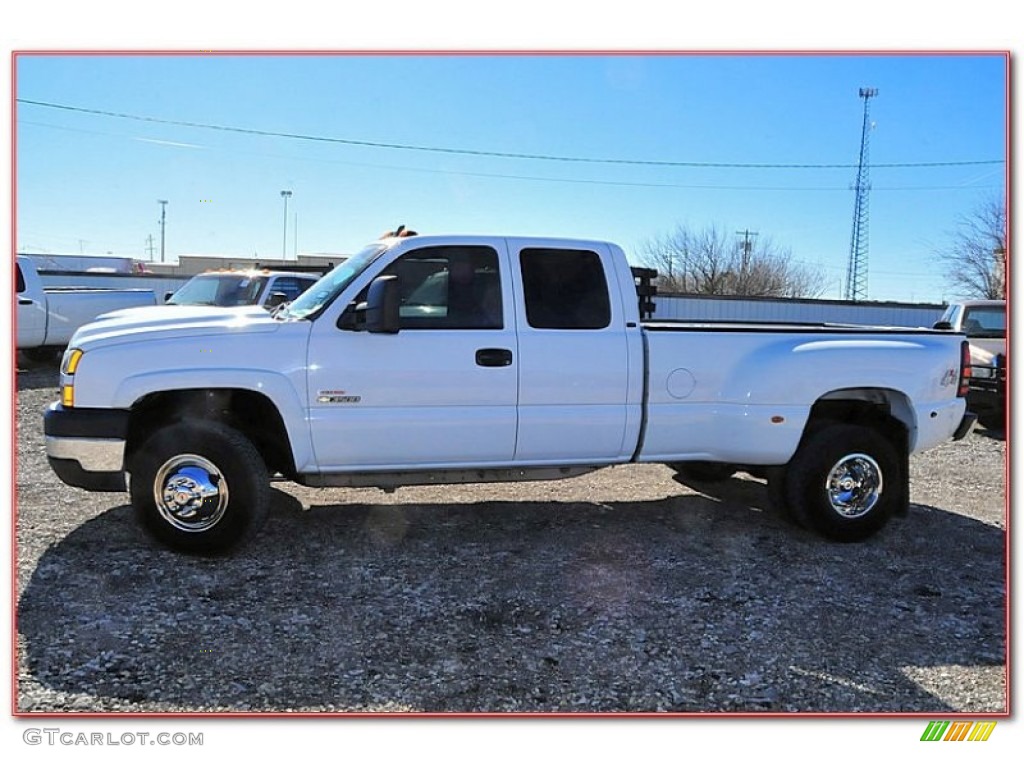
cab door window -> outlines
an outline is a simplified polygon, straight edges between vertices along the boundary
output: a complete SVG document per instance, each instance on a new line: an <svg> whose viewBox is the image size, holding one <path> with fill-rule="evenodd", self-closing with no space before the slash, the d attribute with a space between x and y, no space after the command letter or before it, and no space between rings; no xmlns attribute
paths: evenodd
<svg viewBox="0 0 1024 768"><path fill-rule="evenodd" d="M502 329L504 325L497 251L486 246L442 246L419 249L402 256L382 274L398 276L400 288L400 316L402 329Z"/></svg>

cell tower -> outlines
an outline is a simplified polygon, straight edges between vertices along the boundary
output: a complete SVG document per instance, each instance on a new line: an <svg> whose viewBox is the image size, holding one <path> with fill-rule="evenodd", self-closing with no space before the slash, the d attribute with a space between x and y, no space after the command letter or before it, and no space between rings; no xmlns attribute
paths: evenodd
<svg viewBox="0 0 1024 768"><path fill-rule="evenodd" d="M852 233L845 294L846 300L857 301L867 299L868 240L868 225L869 221L868 202L870 188L869 173L869 138L870 134L869 111L869 99L879 94L877 88L860 88L859 95L864 101L863 124L857 177L855 185L855 202Z"/></svg>

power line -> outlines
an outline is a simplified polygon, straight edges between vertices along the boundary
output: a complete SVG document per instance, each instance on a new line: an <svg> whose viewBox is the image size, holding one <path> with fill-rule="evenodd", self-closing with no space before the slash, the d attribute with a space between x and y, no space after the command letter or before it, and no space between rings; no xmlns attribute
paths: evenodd
<svg viewBox="0 0 1024 768"><path fill-rule="evenodd" d="M573 163L700 168L747 169L843 169L856 168L858 164L766 163L739 163L596 158L495 151L371 141L267 130L169 119L45 102L18 98L18 103L73 112L152 123L268 137L282 138L365 147L471 156ZM967 166L1003 164L1005 160L954 161L875 164L874 168L913 168Z"/></svg>
<svg viewBox="0 0 1024 768"><path fill-rule="evenodd" d="M191 148L263 157L270 157L319 163L328 162L347 166L406 172L439 174L477 178L625 187L735 191L804 192L808 191L849 192L849 185L839 186L752 185L734 184L682 184L667 182L650 182L598 179L588 179L517 174L505 174L346 161L333 158L320 158L201 145L187 145ZM926 191L992 189L1001 188L1001 184L988 185L962 184L929 185L873 186L873 191L879 192L894 191ZM17 119L18 125L28 125L87 134L118 137L140 142L144 139L121 133L77 128L21 119ZM992 171L974 180L979 180L999 171Z"/></svg>
<svg viewBox="0 0 1024 768"><path fill-rule="evenodd" d="M933 270L909 271L873 270L872 274L892 276L902 276L919 278L922 277L943 277L940 275L937 276ZM848 268L846 265L825 264L805 259L793 258L793 262L819 269L846 272Z"/></svg>

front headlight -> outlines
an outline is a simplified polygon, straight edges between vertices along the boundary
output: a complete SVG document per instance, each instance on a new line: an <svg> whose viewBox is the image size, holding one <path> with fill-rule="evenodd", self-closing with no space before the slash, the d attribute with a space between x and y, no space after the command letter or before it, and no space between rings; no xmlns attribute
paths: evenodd
<svg viewBox="0 0 1024 768"><path fill-rule="evenodd" d="M73 375L76 371L83 353L82 349L76 349L70 348L66 350L61 362L61 374L68 375Z"/></svg>
<svg viewBox="0 0 1024 768"><path fill-rule="evenodd" d="M77 370L84 352L80 349L69 348L65 353L61 361L60 399L63 406L69 408L74 406L74 382L73 377Z"/></svg>

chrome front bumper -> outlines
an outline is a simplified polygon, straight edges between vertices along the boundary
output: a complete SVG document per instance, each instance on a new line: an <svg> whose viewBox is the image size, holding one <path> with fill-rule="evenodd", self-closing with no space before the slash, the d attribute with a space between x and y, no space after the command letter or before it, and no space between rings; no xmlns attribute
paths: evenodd
<svg viewBox="0 0 1024 768"><path fill-rule="evenodd" d="M95 491L122 491L126 489L124 463L129 413L125 410L113 409L82 409L66 408L55 402L47 410L44 416L44 432L47 457L51 468L63 482L69 485Z"/></svg>
<svg viewBox="0 0 1024 768"><path fill-rule="evenodd" d="M54 459L75 460L85 472L121 472L123 467L125 441L121 439L65 437L46 436L45 441L47 457Z"/></svg>

